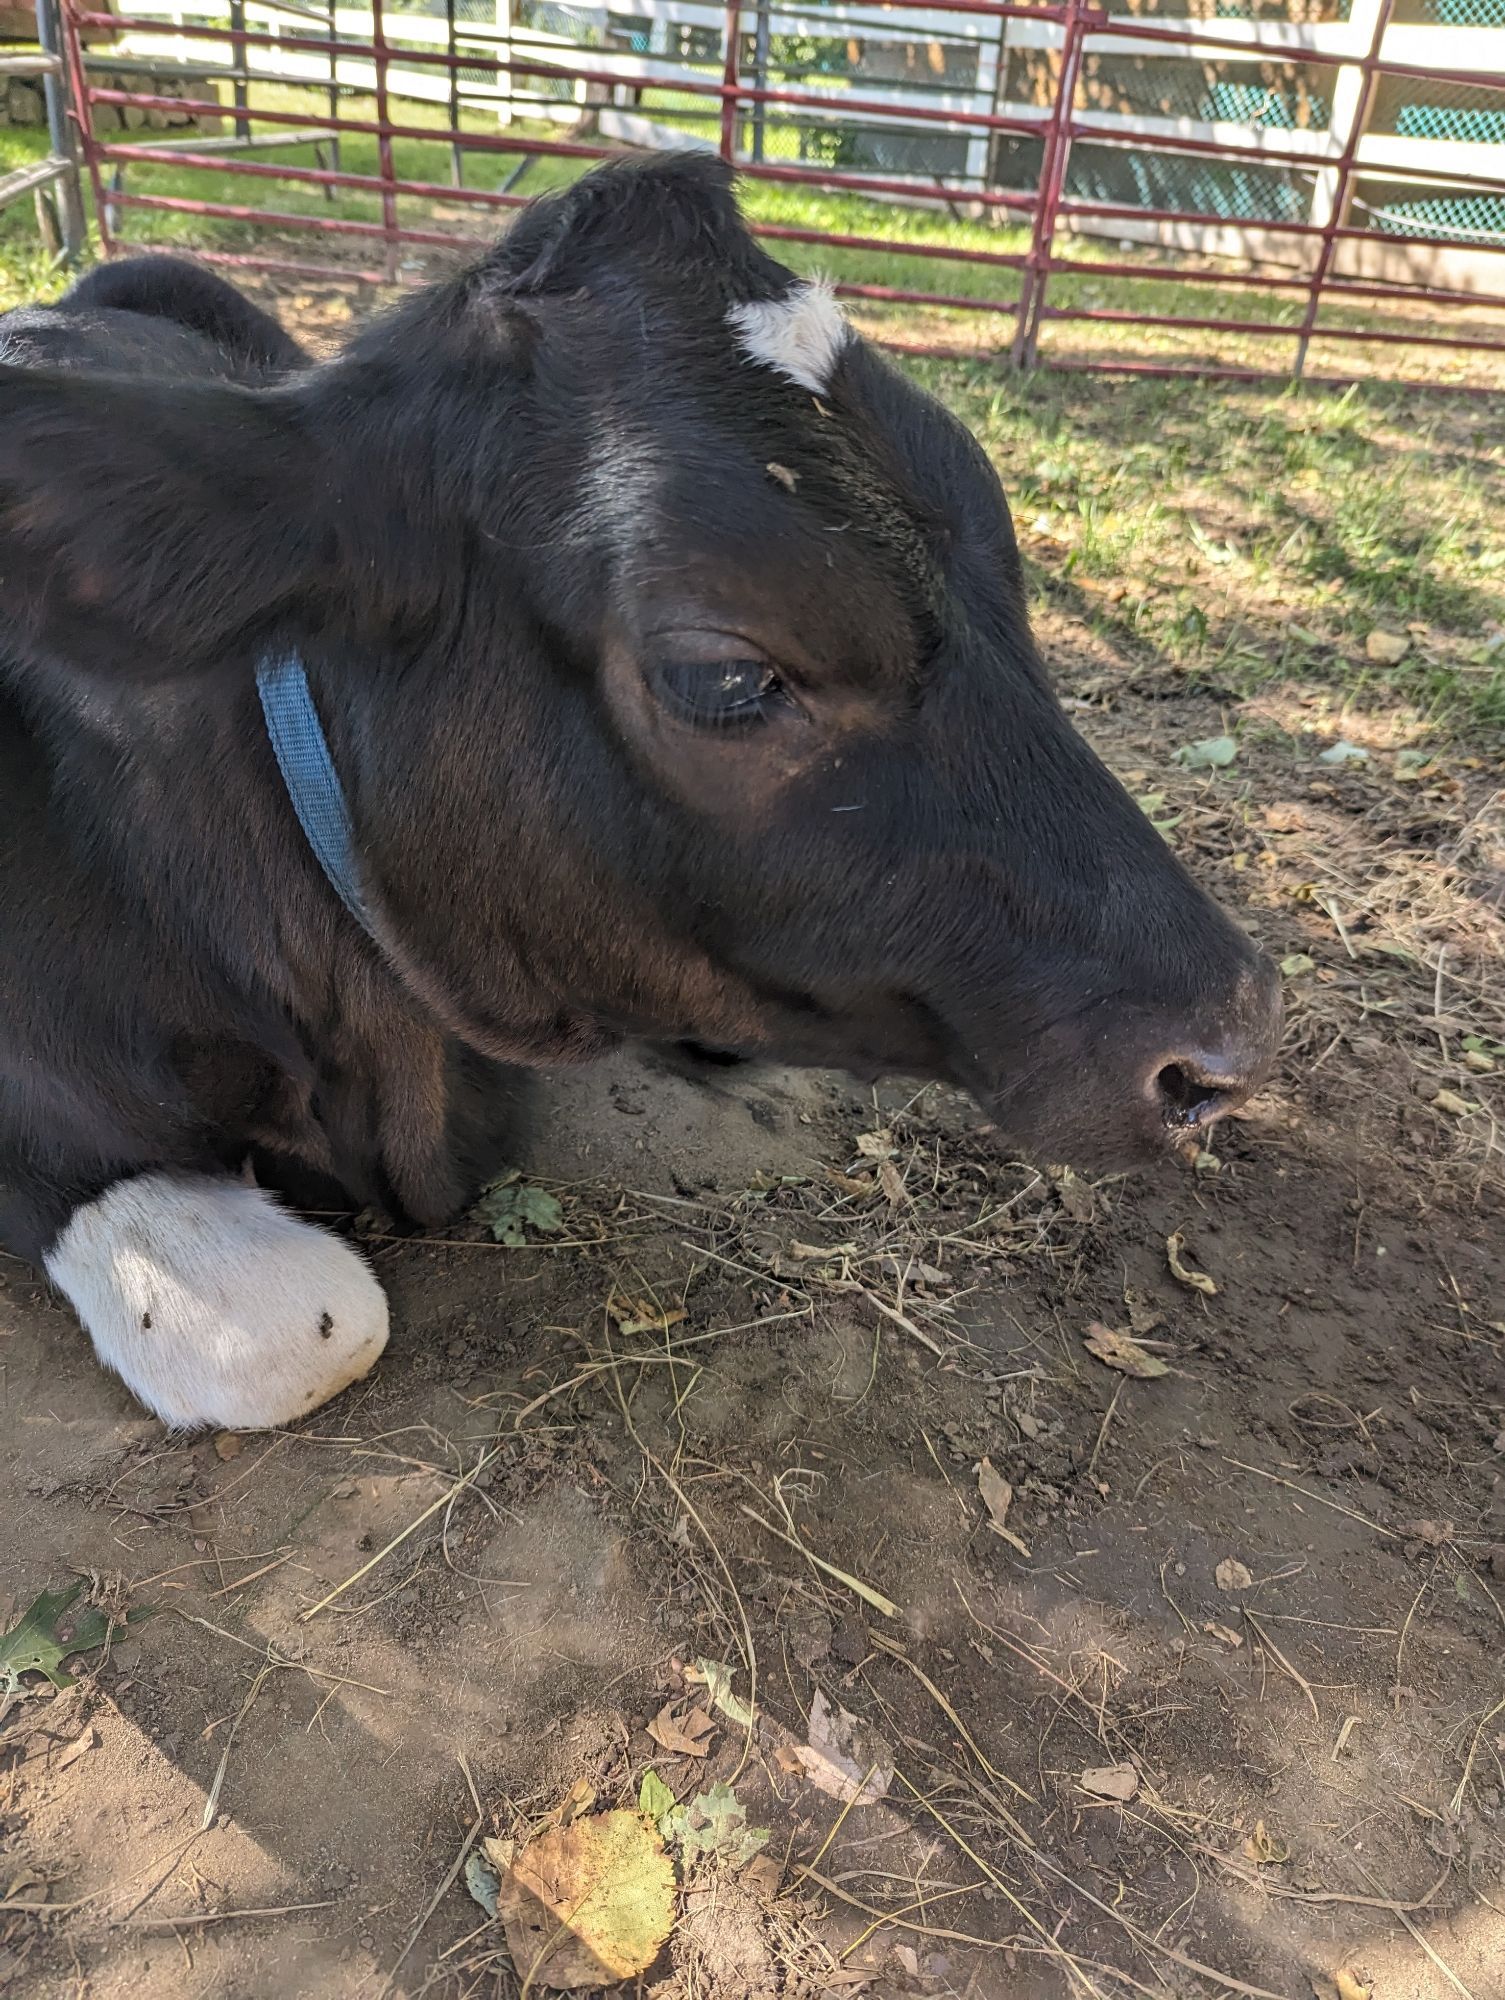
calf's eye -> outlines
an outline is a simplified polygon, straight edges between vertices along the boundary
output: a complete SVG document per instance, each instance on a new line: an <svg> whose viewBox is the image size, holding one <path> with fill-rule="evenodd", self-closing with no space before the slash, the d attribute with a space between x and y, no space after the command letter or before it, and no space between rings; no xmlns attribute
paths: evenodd
<svg viewBox="0 0 1505 2000"><path fill-rule="evenodd" d="M782 690L777 674L767 661L755 659L729 659L701 661L660 661L653 669L652 678L657 691L667 706L687 722L710 727L745 723L759 719Z"/></svg>

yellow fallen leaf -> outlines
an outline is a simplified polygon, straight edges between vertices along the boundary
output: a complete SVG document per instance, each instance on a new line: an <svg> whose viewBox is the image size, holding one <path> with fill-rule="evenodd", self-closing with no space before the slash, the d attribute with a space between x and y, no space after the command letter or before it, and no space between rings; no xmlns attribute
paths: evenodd
<svg viewBox="0 0 1505 2000"><path fill-rule="evenodd" d="M1258 1819L1253 1834L1245 1839L1242 1846L1243 1855L1259 1866L1279 1864L1289 1859L1289 1851L1271 1837L1263 1820Z"/></svg>
<svg viewBox="0 0 1505 2000"><path fill-rule="evenodd" d="M984 1456L977 1469L979 1491L988 1512L990 1529L1015 1547L1023 1556L1029 1557L1031 1552L1024 1540L1004 1524L1013 1498L1013 1490L1010 1484L999 1475L988 1458Z"/></svg>
<svg viewBox="0 0 1505 2000"><path fill-rule="evenodd" d="M1242 1635L1228 1627L1215 1621L1206 1621L1202 1627L1203 1631L1216 1639L1231 1650L1241 1648L1244 1642Z"/></svg>
<svg viewBox="0 0 1505 2000"><path fill-rule="evenodd" d="M1184 1235L1178 1231L1167 1238L1166 1247L1170 1271L1179 1282L1207 1296L1215 1296L1219 1288L1211 1277L1186 1265L1183 1261Z"/></svg>
<svg viewBox="0 0 1505 2000"><path fill-rule="evenodd" d="M1432 1106L1452 1116L1461 1117L1469 1115L1479 1107L1452 1090L1444 1088L1439 1090L1431 1101Z"/></svg>
<svg viewBox="0 0 1505 2000"><path fill-rule="evenodd" d="M662 1840L649 1821L633 1810L617 1810L546 1830L519 1850L515 1842L487 1838L482 1853L497 1877L496 1908L519 1979L526 1989L596 1990L636 1976L651 1967L671 1929L675 1910L675 1877Z"/></svg>
<svg viewBox="0 0 1505 2000"><path fill-rule="evenodd" d="M1092 1322L1083 1340L1087 1350L1105 1365L1133 1378L1146 1380L1164 1376L1169 1372L1166 1363L1150 1353L1127 1333L1106 1326L1100 1322Z"/></svg>

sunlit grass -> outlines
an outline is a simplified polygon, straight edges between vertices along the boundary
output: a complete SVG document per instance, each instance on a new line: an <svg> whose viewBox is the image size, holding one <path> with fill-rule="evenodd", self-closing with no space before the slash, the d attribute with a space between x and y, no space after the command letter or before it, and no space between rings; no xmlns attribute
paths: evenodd
<svg viewBox="0 0 1505 2000"><path fill-rule="evenodd" d="M1351 702L1403 700L1434 724L1505 728L1505 547L1497 528L1505 498L1505 425L1492 407L1379 387L1277 391L1139 381L1092 384L1040 372L1023 378L953 363L914 364L978 433L1000 467L1038 590L1128 650L1235 693L1281 678L1340 688ZM1388 667L1368 660L1364 644L1378 630L1409 640L1407 657Z"/></svg>

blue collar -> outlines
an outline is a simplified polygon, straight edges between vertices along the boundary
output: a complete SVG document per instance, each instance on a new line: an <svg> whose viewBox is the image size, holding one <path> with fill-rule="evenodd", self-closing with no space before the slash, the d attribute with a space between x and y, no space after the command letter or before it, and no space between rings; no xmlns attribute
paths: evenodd
<svg viewBox="0 0 1505 2000"><path fill-rule="evenodd" d="M376 938L372 918L360 885L354 831L349 809L311 694L305 669L296 653L263 656L255 670L256 683L272 748L286 789L309 846L342 903L368 936Z"/></svg>

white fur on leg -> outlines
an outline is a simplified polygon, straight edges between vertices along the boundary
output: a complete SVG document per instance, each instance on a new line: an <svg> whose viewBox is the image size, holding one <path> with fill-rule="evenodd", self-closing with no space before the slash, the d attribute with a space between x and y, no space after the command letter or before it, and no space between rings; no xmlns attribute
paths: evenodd
<svg viewBox="0 0 1505 2000"><path fill-rule="evenodd" d="M45 1260L48 1275L71 1300L103 1363L117 1372L140 1400L172 1426L250 1429L280 1425L307 1414L369 1371L387 1343L388 1315L384 1294L363 1260L336 1237L285 1212L267 1193L226 1178L148 1175L120 1181L74 1214Z"/></svg>
<svg viewBox="0 0 1505 2000"><path fill-rule="evenodd" d="M826 392L841 354L853 335L828 282L818 281L796 283L778 300L739 304L727 316L743 352L753 361L774 369L792 381L818 395Z"/></svg>

